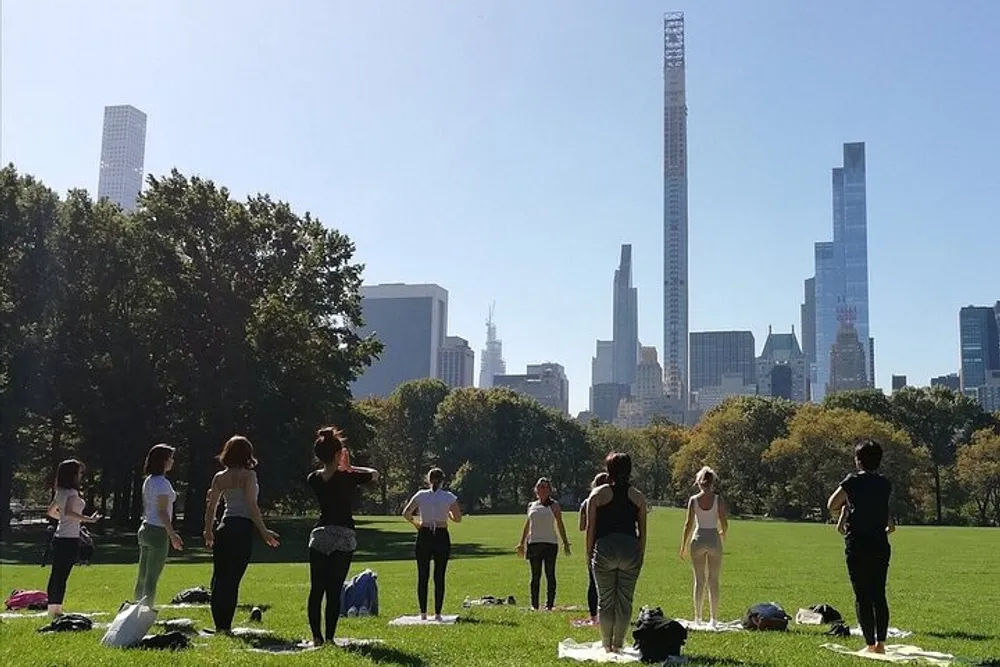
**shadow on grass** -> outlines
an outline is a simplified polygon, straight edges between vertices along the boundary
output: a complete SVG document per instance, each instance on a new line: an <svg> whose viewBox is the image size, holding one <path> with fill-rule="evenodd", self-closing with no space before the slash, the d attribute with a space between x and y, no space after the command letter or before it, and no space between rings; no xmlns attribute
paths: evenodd
<svg viewBox="0 0 1000 667"><path fill-rule="evenodd" d="M943 639L953 639L973 641L994 641L1000 639L1000 636L972 632L968 632L960 630L953 630L955 631L933 632L920 633L933 637Z"/></svg>
<svg viewBox="0 0 1000 667"><path fill-rule="evenodd" d="M487 625L509 627L515 627L519 625L511 620L497 619L488 619L464 617L459 616L456 620L456 624L483 625Z"/></svg>
<svg viewBox="0 0 1000 667"><path fill-rule="evenodd" d="M710 665L714 667L769 667L765 663L753 662L742 659L736 659L732 658L683 653L688 665Z"/></svg>
<svg viewBox="0 0 1000 667"><path fill-rule="evenodd" d="M412 530L385 529L388 523L369 521L359 517L357 524L357 541L359 547L354 557L354 563L413 559L415 537ZM267 524L281 536L281 546L270 550L259 540L255 540L252 561L256 563L304 563L308 561L308 537L314 521L308 519L270 519ZM5 533L4 541L0 545L0 564L40 565L47 541L51 537L44 526L23 526ZM95 548L91 564L132 564L138 561L138 549L134 532L109 529L102 534L94 534ZM185 536L186 547L182 552L171 551L170 561L184 563L211 563L211 552L205 549L201 537ZM452 546L452 558L482 558L507 553L505 549L487 546L481 543L455 541Z"/></svg>
<svg viewBox="0 0 1000 667"><path fill-rule="evenodd" d="M341 649L367 658L378 664L388 663L408 667L421 667L425 665L424 661L418 656L384 644L351 644Z"/></svg>

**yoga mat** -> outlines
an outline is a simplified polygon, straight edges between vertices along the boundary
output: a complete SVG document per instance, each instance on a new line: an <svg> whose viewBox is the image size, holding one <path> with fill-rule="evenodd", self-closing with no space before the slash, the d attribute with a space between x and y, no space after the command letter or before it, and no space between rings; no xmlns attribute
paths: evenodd
<svg viewBox="0 0 1000 667"><path fill-rule="evenodd" d="M431 616L425 620L420 618L420 616L402 616L389 622L389 626L416 626L427 625L431 626L452 625L456 623L458 615L444 615L440 621L436 620Z"/></svg>
<svg viewBox="0 0 1000 667"><path fill-rule="evenodd" d="M578 628L595 627L593 628L599 627L599 622L595 622L588 618L572 619L570 624L574 627Z"/></svg>
<svg viewBox="0 0 1000 667"><path fill-rule="evenodd" d="M887 638L894 639L902 639L910 637L914 634L910 631L892 627L887 628ZM852 636L863 637L863 632L859 626L854 626L850 631Z"/></svg>
<svg viewBox="0 0 1000 667"><path fill-rule="evenodd" d="M198 608L210 608L211 605L208 603L170 603L162 606L161 608L172 609L176 609L187 608L191 609Z"/></svg>
<svg viewBox="0 0 1000 667"><path fill-rule="evenodd" d="M721 632L741 632L745 631L740 620L735 620L728 622L718 622L713 626L709 623L704 621L699 623L684 619L676 619L680 624L690 631Z"/></svg>
<svg viewBox="0 0 1000 667"><path fill-rule="evenodd" d="M928 651L915 646L905 645L886 645L886 654L872 654L863 649L853 650L838 644L823 644L822 648L841 654L879 661L898 663L913 663L926 664L943 667L953 664L955 658L950 654Z"/></svg>
<svg viewBox="0 0 1000 667"><path fill-rule="evenodd" d="M594 642L579 643L571 639L565 639L558 644L558 658L584 662L619 663L640 662L640 655L637 649L630 648L624 648L618 653L607 653L600 641Z"/></svg>
<svg viewBox="0 0 1000 667"><path fill-rule="evenodd" d="M286 654L310 652L320 650L324 647L316 647L312 641L300 641L298 642L277 643L273 645L264 647L254 647L242 649L237 649L237 651L243 651L260 653L281 654ZM336 638L333 643L338 647L345 648L383 644L383 640L377 639L364 639Z"/></svg>

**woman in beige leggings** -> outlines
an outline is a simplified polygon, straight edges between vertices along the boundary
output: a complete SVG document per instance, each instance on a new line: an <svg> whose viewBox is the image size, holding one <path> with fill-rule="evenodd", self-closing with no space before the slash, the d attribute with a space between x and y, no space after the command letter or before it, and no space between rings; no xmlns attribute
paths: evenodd
<svg viewBox="0 0 1000 667"><path fill-rule="evenodd" d="M721 496L714 491L716 476L713 470L706 466L697 473L696 483L700 491L689 499L680 550L681 559L690 553L694 577L694 623L702 623L706 583L710 601L710 624L714 626L718 618L722 556L722 539L729 528L725 504Z"/></svg>

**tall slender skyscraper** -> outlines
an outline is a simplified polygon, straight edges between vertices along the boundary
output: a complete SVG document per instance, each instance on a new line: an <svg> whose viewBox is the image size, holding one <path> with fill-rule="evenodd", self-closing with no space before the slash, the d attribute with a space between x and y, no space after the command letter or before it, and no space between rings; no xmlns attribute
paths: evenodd
<svg viewBox="0 0 1000 667"><path fill-rule="evenodd" d="M614 274L613 315L613 383L630 386L634 381L639 358L637 289L632 285L632 248L630 244L622 244L621 249L620 263Z"/></svg>
<svg viewBox="0 0 1000 667"><path fill-rule="evenodd" d="M689 406L687 395L689 387L688 253L687 107L686 102L684 27L684 13L669 13L664 16L664 289L663 297L664 337L663 349L666 391L668 395L681 401L686 410Z"/></svg>
<svg viewBox="0 0 1000 667"><path fill-rule="evenodd" d="M479 388L486 389L494 386L493 378L497 375L502 375L506 373L506 366L502 350L502 342L497 336L497 327L493 319L494 315L495 304L490 306L488 318L486 322L487 333L485 346L481 354L481 365L479 381Z"/></svg>
<svg viewBox="0 0 1000 667"><path fill-rule="evenodd" d="M812 401L821 401L825 395L831 380L831 353L845 316L851 320L863 350L866 386L874 386L872 343L869 332L869 306L868 281L865 143L857 142L843 144L843 166L832 169L833 241L815 243L815 326L816 346L815 350L816 378L811 387Z"/></svg>
<svg viewBox="0 0 1000 667"><path fill-rule="evenodd" d="M961 366L960 375L962 391L970 391L987 384L991 371L1000 370L1000 337L994 309L990 307L967 306L960 309L959 317Z"/></svg>
<svg viewBox="0 0 1000 667"><path fill-rule="evenodd" d="M144 173L144 159L147 115L131 105L105 106L104 114L100 170L98 188L98 199L106 198L118 203L124 210L132 210L141 191Z"/></svg>

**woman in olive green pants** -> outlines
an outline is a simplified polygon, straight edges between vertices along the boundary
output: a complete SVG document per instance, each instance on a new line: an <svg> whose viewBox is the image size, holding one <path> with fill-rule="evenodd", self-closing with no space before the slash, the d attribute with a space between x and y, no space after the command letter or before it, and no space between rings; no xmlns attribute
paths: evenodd
<svg viewBox="0 0 1000 667"><path fill-rule="evenodd" d="M177 496L165 474L171 470L174 462L174 448L164 444L158 444L151 448L146 458L144 469L146 476L142 487L143 505L143 520L137 535L140 550L138 574L134 594L135 602L141 601L151 608L154 604L158 582L166 561L170 547L180 551L183 547L183 542L172 526L173 506Z"/></svg>

